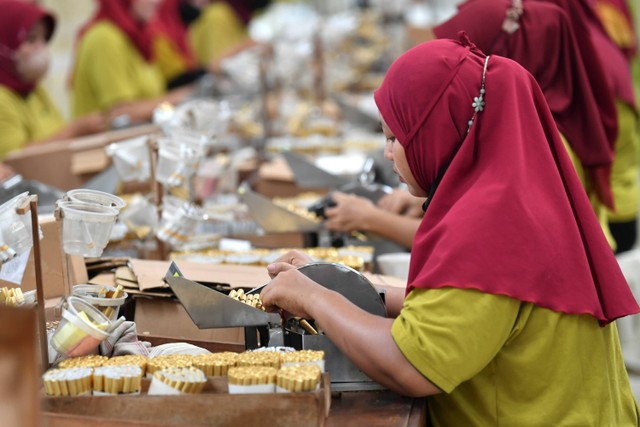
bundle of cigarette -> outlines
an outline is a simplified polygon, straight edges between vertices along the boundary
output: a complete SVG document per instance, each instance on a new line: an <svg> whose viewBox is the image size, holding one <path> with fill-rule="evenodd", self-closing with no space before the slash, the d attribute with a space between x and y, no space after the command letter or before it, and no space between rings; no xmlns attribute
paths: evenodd
<svg viewBox="0 0 640 427"><path fill-rule="evenodd" d="M199 369L192 367L182 367L178 368L167 368L156 371L153 375L152 382L148 392L150 395L159 394L196 394L201 392L207 380L204 372Z"/></svg>
<svg viewBox="0 0 640 427"><path fill-rule="evenodd" d="M243 289L234 290L229 293L229 297L233 299L237 300L253 307L260 309L264 311L265 309L262 304L259 294L245 294Z"/></svg>
<svg viewBox="0 0 640 427"><path fill-rule="evenodd" d="M125 355L121 356L117 356L109 359L105 362L103 366L114 366L131 365L139 367L144 375L146 371L148 357L141 355Z"/></svg>
<svg viewBox="0 0 640 427"><path fill-rule="evenodd" d="M193 366L202 370L207 377L216 376L226 376L230 367L234 367L238 358L238 354L233 352L220 352L222 353L202 354L193 357Z"/></svg>
<svg viewBox="0 0 640 427"><path fill-rule="evenodd" d="M139 366L127 365L119 365L117 366L103 366L94 369L93 378L93 389L95 395L104 394L118 394L123 393L128 394L135 393L139 393L141 389L141 385L142 371Z"/></svg>
<svg viewBox="0 0 640 427"><path fill-rule="evenodd" d="M316 365L323 373L325 366L325 355L323 350L302 350L298 351L285 353L280 354L281 362L282 366L284 367L300 365Z"/></svg>
<svg viewBox="0 0 640 427"><path fill-rule="evenodd" d="M232 394L259 393L274 393L277 375L277 369L272 367L260 366L245 366L243 367L234 367L229 369L228 376L229 392Z"/></svg>
<svg viewBox="0 0 640 427"><path fill-rule="evenodd" d="M16 306L24 303L24 296L20 288L12 288L4 287L0 289L0 304L11 306Z"/></svg>
<svg viewBox="0 0 640 427"><path fill-rule="evenodd" d="M78 367L86 367L93 368L103 366L108 359L108 357L99 355L90 355L86 356L78 357L66 359L60 362L58 366L61 369L73 368Z"/></svg>
<svg viewBox="0 0 640 427"><path fill-rule="evenodd" d="M166 355L154 357L147 360L147 376L151 376L157 371L167 368L176 368L191 367L193 364L193 360L194 356L188 355L179 354L177 355Z"/></svg>
<svg viewBox="0 0 640 427"><path fill-rule="evenodd" d="M93 369L88 367L77 367L68 369L55 369L47 371L43 376L45 393L50 396L74 396L86 394L91 392L92 382L92 373Z"/></svg>
<svg viewBox="0 0 640 427"><path fill-rule="evenodd" d="M321 376L321 371L319 367L315 365L299 365L295 366L289 366L281 368L277 373L277 392L305 392L314 391L319 387Z"/></svg>
<svg viewBox="0 0 640 427"><path fill-rule="evenodd" d="M280 353L273 351L258 351L254 352L245 352L238 355L236 362L236 366L240 367L245 366L261 366L279 368L280 366Z"/></svg>

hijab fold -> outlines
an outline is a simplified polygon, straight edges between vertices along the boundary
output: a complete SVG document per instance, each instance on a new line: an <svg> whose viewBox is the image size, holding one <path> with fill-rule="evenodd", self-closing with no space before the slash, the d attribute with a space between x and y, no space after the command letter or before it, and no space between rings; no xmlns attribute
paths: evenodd
<svg viewBox="0 0 640 427"><path fill-rule="evenodd" d="M434 40L411 49L394 62L374 97L382 117L404 149L411 172L420 188L429 189L443 165L450 163L415 236L407 289L455 287L508 296L559 312L591 315L603 325L640 310L620 270L561 140L545 98L534 78L513 60L492 55L488 61L484 110L478 113L467 135L468 120L474 115L473 100L480 92L485 55L472 45L451 40Z"/></svg>
<svg viewBox="0 0 640 427"><path fill-rule="evenodd" d="M55 28L55 19L43 9L33 4L18 0L2 0L0 4L2 11L0 15L0 85L7 87L23 96L29 95L34 89L37 83L23 81L16 72L14 57L20 45L26 40L30 31L38 22L43 21L47 28L46 40L49 41Z"/></svg>
<svg viewBox="0 0 640 427"><path fill-rule="evenodd" d="M559 130L566 138L589 176L599 198L607 206L613 209L613 198L609 181L610 167L613 161L613 154L617 133L617 122L613 95L608 89L608 84L602 71L590 76L587 69L570 21L562 9L552 4L528 0L524 1L522 12L517 21L518 29L509 34L502 29L507 13L514 3L510 0L470 0L460 6L458 14L433 30L437 37L455 39L458 31L464 30L480 49L490 54L495 54L514 59L535 77L543 92ZM600 64L592 50L589 63Z"/></svg>

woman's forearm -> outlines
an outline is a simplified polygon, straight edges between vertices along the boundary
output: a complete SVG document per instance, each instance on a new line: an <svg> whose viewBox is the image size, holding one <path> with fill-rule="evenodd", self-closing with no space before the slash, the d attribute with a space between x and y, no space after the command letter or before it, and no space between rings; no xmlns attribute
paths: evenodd
<svg viewBox="0 0 640 427"><path fill-rule="evenodd" d="M411 248L415 234L422 219L401 215L377 209L375 215L372 215L363 222L367 231L374 233L382 237L393 241L407 248Z"/></svg>
<svg viewBox="0 0 640 427"><path fill-rule="evenodd" d="M392 319L373 315L362 310L354 305L340 294L325 288L320 288L317 295L309 296L309 305L308 312L314 319L316 323L340 350L357 366L370 377L379 383L403 395L416 396L423 396L439 393L439 389L431 383L411 365L398 348L391 334Z"/></svg>

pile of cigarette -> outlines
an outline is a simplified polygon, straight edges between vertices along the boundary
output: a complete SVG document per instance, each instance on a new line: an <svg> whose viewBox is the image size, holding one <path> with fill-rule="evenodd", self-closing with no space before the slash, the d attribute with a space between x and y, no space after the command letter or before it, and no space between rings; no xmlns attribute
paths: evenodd
<svg viewBox="0 0 640 427"><path fill-rule="evenodd" d="M177 355L163 355L155 357L148 359L147 364L147 374L152 376L155 372L163 369L170 368L178 368L189 367L193 366L194 355L179 354Z"/></svg>
<svg viewBox="0 0 640 427"><path fill-rule="evenodd" d="M64 369L80 367L85 368L93 368L103 366L108 359L108 357L99 355L90 355L86 356L78 357L66 359L60 362L58 366L60 369Z"/></svg>
<svg viewBox="0 0 640 427"><path fill-rule="evenodd" d="M146 373L148 357L141 355L124 355L110 358L105 362L103 366L124 366L126 365L139 367L143 375Z"/></svg>
<svg viewBox="0 0 640 427"><path fill-rule="evenodd" d="M0 289L0 305L15 306L20 305L24 303L24 297L21 288L12 288L4 287Z"/></svg>
<svg viewBox="0 0 640 427"><path fill-rule="evenodd" d="M302 363L315 362L324 360L324 351L320 350L303 350L299 351L282 353L280 357L283 364L288 363Z"/></svg>
<svg viewBox="0 0 640 427"><path fill-rule="evenodd" d="M153 376L153 381L157 380L169 386L174 389L186 394L196 394L201 392L207 380L205 374L199 369L192 367L183 367L177 368L166 368L155 372Z"/></svg>
<svg viewBox="0 0 640 427"><path fill-rule="evenodd" d="M322 373L320 368L315 365L298 365L296 366L289 366L281 368L277 373L277 387L284 391L293 392L304 392L315 391L320 383Z"/></svg>
<svg viewBox="0 0 640 427"><path fill-rule="evenodd" d="M138 393L141 389L142 370L139 366L123 365L117 366L103 366L94 369L93 378L93 388L94 392L99 392L108 394L133 393Z"/></svg>
<svg viewBox="0 0 640 427"><path fill-rule="evenodd" d="M68 369L56 369L47 371L43 376L44 385L46 394L52 396L76 396L91 393L92 385L92 377L93 369L86 367L77 367Z"/></svg>
<svg viewBox="0 0 640 427"><path fill-rule="evenodd" d="M245 294L243 289L234 290L229 293L229 297L233 299L237 300L253 307L260 309L264 311L265 309L262 304L259 294Z"/></svg>
<svg viewBox="0 0 640 427"><path fill-rule="evenodd" d="M228 372L228 381L230 385L238 385L242 386L257 385L276 384L277 372L279 371L275 367L259 366L247 366L243 367L238 367L230 368Z"/></svg>
<svg viewBox="0 0 640 427"><path fill-rule="evenodd" d="M272 367L276 369L280 367L280 353L272 351L262 351L258 352L247 352L239 354L236 362L236 366L240 367L247 366L251 367L255 366Z"/></svg>
<svg viewBox="0 0 640 427"><path fill-rule="evenodd" d="M238 354L233 352L223 352L219 353L215 353L198 355L193 358L193 366L202 370L208 378L209 377L226 376L230 367L234 367L238 358Z"/></svg>

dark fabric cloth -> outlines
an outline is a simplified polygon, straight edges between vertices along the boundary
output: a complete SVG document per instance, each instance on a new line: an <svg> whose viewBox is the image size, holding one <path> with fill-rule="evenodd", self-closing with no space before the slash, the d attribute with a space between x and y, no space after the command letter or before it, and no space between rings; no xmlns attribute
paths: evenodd
<svg viewBox="0 0 640 427"><path fill-rule="evenodd" d="M474 46L451 40L434 40L409 50L394 62L374 97L382 117L404 149L410 169L419 187L427 192L445 164L449 165L432 199L414 239L407 289L454 287L504 295L562 313L591 315L604 325L618 318L640 311L621 272L563 144L544 96L534 78L515 61L491 55L487 67L483 110L478 112L468 134L468 121L475 115L472 103L480 94L485 55Z"/></svg>

